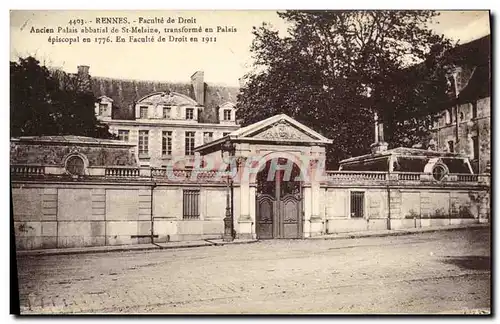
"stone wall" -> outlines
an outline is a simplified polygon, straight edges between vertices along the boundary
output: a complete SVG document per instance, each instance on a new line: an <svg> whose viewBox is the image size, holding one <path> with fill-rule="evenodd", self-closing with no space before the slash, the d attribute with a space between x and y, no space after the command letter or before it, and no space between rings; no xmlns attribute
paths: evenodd
<svg viewBox="0 0 500 324"><path fill-rule="evenodd" d="M92 146L81 144L66 143L62 144L15 143L11 142L10 149L11 164L35 165L58 166L63 166L65 162L65 158L72 153L79 153L84 155L88 160L90 167L99 166L136 166L136 160L133 151L130 147Z"/></svg>
<svg viewBox="0 0 500 324"><path fill-rule="evenodd" d="M488 190L484 187L478 187L442 186L428 187L419 185L382 187L357 184L349 187L341 186L337 187L331 186L321 188L324 192L326 202L324 214L324 233L336 233L357 231L406 228L488 222L489 216L489 199ZM351 217L351 191L364 192L364 208L363 217Z"/></svg>
<svg viewBox="0 0 500 324"><path fill-rule="evenodd" d="M13 218L16 237L16 246L19 250L133 244L151 242L151 205L153 209L153 229L156 242L161 242L221 237L223 232L223 219L225 211L225 188L217 186L198 186L194 187L159 185L153 189L153 204L151 204L151 186L146 185L130 184L51 183L33 182L26 183L14 181L12 185ZM199 210L199 218L195 220L183 220L183 189L200 189Z"/></svg>

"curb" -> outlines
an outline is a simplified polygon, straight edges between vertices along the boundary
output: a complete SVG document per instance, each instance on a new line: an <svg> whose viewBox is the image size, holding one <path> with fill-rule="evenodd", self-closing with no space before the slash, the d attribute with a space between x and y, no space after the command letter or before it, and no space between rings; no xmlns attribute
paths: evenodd
<svg viewBox="0 0 500 324"><path fill-rule="evenodd" d="M126 252L131 251L159 250L175 249L180 248L191 248L208 246L212 246L214 244L198 243L195 244L191 244L171 246L160 246L158 245L144 244L148 246L128 247L120 247L108 249L91 249L69 250L62 249L53 251L54 250L32 250L16 251L17 256L35 256L58 255L85 254L96 253Z"/></svg>
<svg viewBox="0 0 500 324"><path fill-rule="evenodd" d="M187 248L193 248L211 246L218 246L242 244L246 244L258 242L258 240L252 240L240 242L216 242L209 240L203 240L206 242L202 243L182 244L169 246L167 245L163 246L156 244L143 244L146 246L128 246L104 249L93 249L89 248L85 249L69 250L64 249L50 250L32 250L16 251L17 256L37 256L60 255L85 254L96 253L101 253L124 252L135 251L158 250L165 250Z"/></svg>
<svg viewBox="0 0 500 324"><path fill-rule="evenodd" d="M168 246L169 245L164 246L149 243L144 246L118 246L106 249L98 249L86 248L71 250L62 249L50 250L30 250L16 251L16 256L37 256L60 255L83 254L100 253L123 252L153 250L165 250L187 248L191 248L211 246L221 246L230 245L247 244L259 242L258 239L244 241L222 242L207 239L202 243L190 243ZM423 230L412 231L404 230L394 230L394 232L378 233L372 233L366 234L362 233L352 234L347 233L337 234L340 236L317 236L304 239L305 240L344 240L361 238L411 235L443 231L462 230L478 228L487 228L491 226L488 222L484 224L474 224L462 227L438 228L431 228Z"/></svg>
<svg viewBox="0 0 500 324"><path fill-rule="evenodd" d="M255 239L256 240L251 240L236 242L216 242L213 240L204 240L210 243L214 246L234 245L245 244L247 244L259 242L259 240Z"/></svg>
<svg viewBox="0 0 500 324"><path fill-rule="evenodd" d="M443 231L464 230L468 229L481 228L486 228L490 227L490 224L473 224L474 226L442 228L431 228L423 230L412 231L404 230L394 230L394 232L381 233L365 234L361 233L357 234L349 234L348 232L340 234L339 232L338 236L333 236L329 237L323 236L319 236L308 238L314 240L335 240L352 239L372 237L382 237L395 236L412 235L424 233L429 233Z"/></svg>

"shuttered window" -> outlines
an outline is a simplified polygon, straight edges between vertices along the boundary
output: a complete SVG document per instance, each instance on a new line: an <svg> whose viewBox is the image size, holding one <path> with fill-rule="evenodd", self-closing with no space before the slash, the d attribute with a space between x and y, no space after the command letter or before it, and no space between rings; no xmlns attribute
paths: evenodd
<svg viewBox="0 0 500 324"><path fill-rule="evenodd" d="M183 218L186 219L198 219L199 217L199 190L183 190Z"/></svg>
<svg viewBox="0 0 500 324"><path fill-rule="evenodd" d="M352 191L351 194L351 202L350 206L351 212L351 216L352 218L357 217L362 218L364 215L364 192Z"/></svg>

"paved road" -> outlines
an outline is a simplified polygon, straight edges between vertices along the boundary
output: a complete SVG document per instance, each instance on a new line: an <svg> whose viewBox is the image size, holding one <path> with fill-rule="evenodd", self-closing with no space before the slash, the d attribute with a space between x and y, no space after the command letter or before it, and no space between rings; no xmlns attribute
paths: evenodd
<svg viewBox="0 0 500 324"><path fill-rule="evenodd" d="M28 313L231 313L434 313L489 309L490 301L490 236L488 228L426 233L407 236L342 240L298 240L266 241L250 244L157 251L116 252L93 254L18 257L21 312Z"/></svg>

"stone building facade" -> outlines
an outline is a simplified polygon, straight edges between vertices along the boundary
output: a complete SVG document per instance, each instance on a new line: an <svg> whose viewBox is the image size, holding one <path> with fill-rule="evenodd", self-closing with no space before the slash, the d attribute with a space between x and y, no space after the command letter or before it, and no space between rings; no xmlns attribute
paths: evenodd
<svg viewBox="0 0 500 324"><path fill-rule="evenodd" d="M285 115L278 115L240 129L227 136L197 147L196 152L211 162L201 168L184 170L141 167L134 158L136 150L134 145L123 141L101 140L77 137L11 139L11 179L14 227L17 249L35 249L165 242L172 241L221 238L224 232L224 220L231 191L234 229L237 238L277 239L304 238L339 232L407 228L489 222L489 176L455 172L451 169L435 176L436 167L427 168L428 162L420 172L393 171L328 171L324 169L325 149L332 141ZM234 147L232 159L225 162L220 150L229 142ZM406 153L396 149L395 154Z"/></svg>
<svg viewBox="0 0 500 324"><path fill-rule="evenodd" d="M476 173L484 173L489 169L491 161L491 71L490 50L491 40L489 35L457 47L452 52L455 68L450 77L450 100L441 113L433 128L431 144L437 151L457 152L467 155L471 160L472 167Z"/></svg>
<svg viewBox="0 0 500 324"><path fill-rule="evenodd" d="M125 80L97 77L90 78L91 90L98 99L95 108L95 114L100 121L108 125L111 132L118 136L121 140L135 144L139 165L145 167L163 167L175 163L177 168L192 167L195 156L194 147L202 145L208 142L222 137L239 128L236 119L236 98L239 91L238 87L229 87L207 84L204 79L204 71L197 71L191 77L191 83L174 83L150 81ZM78 79L86 79L89 74L89 66L78 66Z"/></svg>

